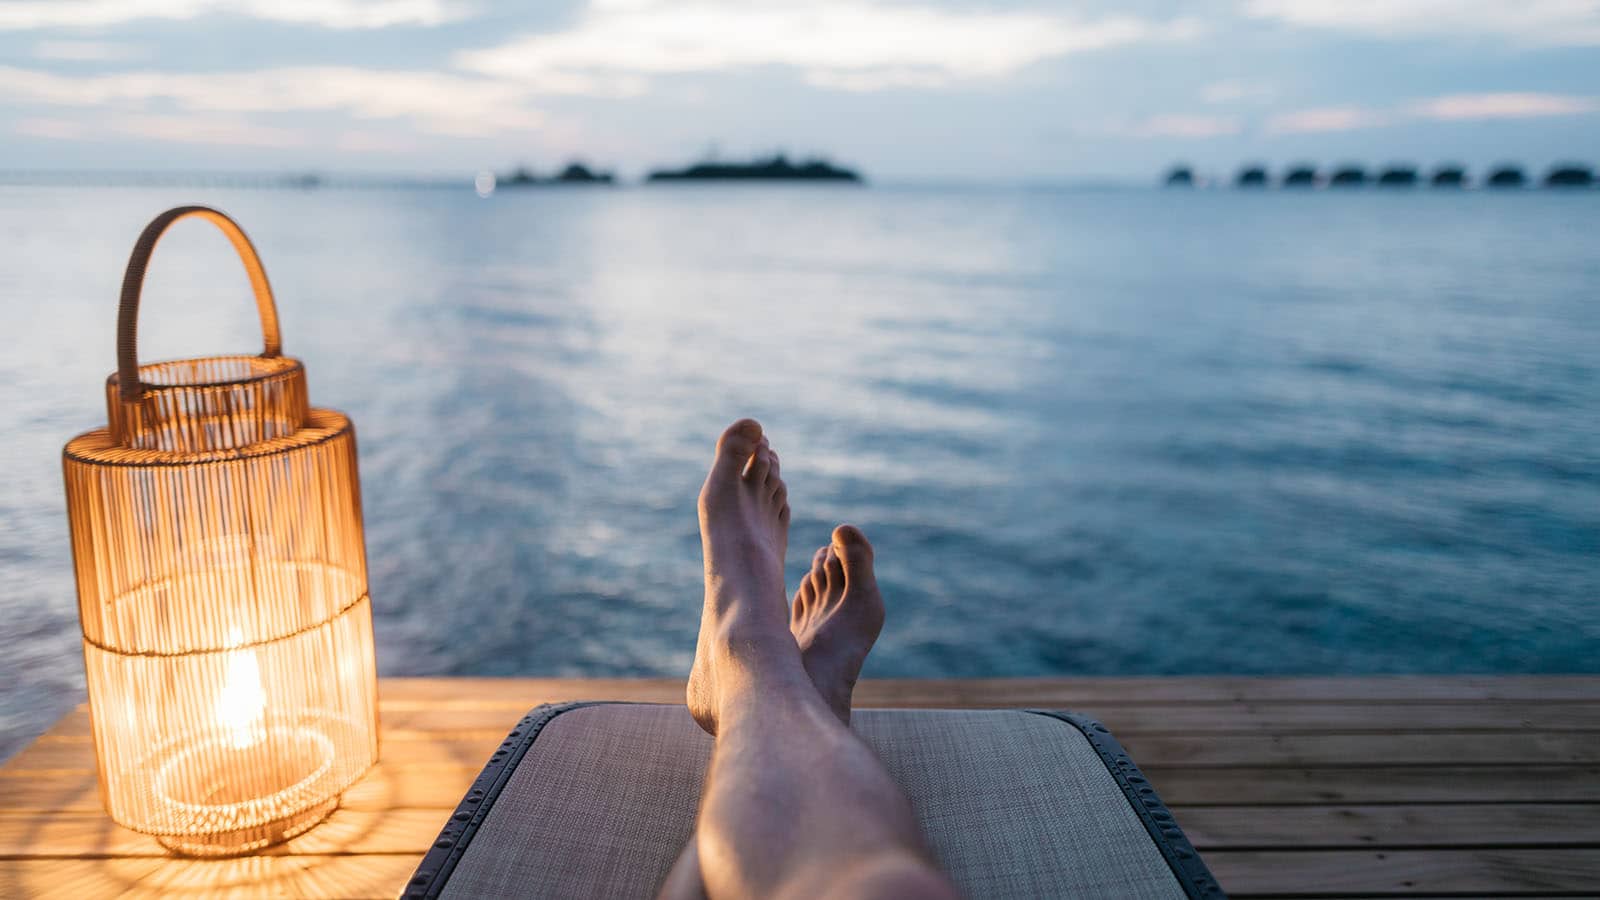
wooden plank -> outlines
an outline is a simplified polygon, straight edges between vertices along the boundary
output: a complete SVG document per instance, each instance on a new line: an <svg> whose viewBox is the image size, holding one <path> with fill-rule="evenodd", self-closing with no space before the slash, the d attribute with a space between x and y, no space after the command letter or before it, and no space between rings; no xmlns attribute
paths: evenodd
<svg viewBox="0 0 1600 900"><path fill-rule="evenodd" d="M426 765L451 765L480 767L506 737L506 731L496 729L487 731L434 733L422 732L386 732L381 735L380 759L395 766ZM92 742L56 739L47 734L19 753L0 774L0 780L94 771L95 765Z"/></svg>
<svg viewBox="0 0 1600 900"><path fill-rule="evenodd" d="M1166 758L1150 754L1137 739L1129 739L1130 749L1167 801L1172 804L1259 803L1364 803L1474 801L1527 802L1600 801L1600 766L1531 767L1519 765L1472 767L1444 764L1432 768L1383 766L1355 768L1340 765L1289 767L1228 766L1187 769L1167 764ZM500 737L493 731L466 743L444 741L442 746L427 746L427 742L407 742L411 748L427 751L414 754L399 741L385 741L382 760L370 776L347 793L347 802L369 804L387 799L401 806L446 806L454 802L447 792L464 790ZM0 771L0 794L7 809L39 810L100 808L90 748L82 747L66 768Z"/></svg>
<svg viewBox="0 0 1600 900"><path fill-rule="evenodd" d="M92 898L123 896L145 878L167 863L163 860L151 858L101 860L0 860L0 898L38 898L42 900L85 900Z"/></svg>
<svg viewBox="0 0 1600 900"><path fill-rule="evenodd" d="M1532 704L1502 701L1473 703L1243 703L1177 704L1083 707L1077 710L1101 720L1117 735L1148 734L1192 735L1231 732L1264 733L1365 733L1403 731L1600 731L1600 702L1557 702ZM531 708L518 701L499 703L429 703L397 700L380 704L380 726L386 738L413 731L440 732L508 731ZM87 709L70 711L47 733L50 740L91 740Z"/></svg>
<svg viewBox="0 0 1600 900"><path fill-rule="evenodd" d="M1592 892L1600 882L1600 855L1589 849L1511 849L1430 850L1212 851L1203 856L1224 889L1234 898L1266 895L1393 894L1401 895L1458 892L1503 897L1552 892Z"/></svg>
<svg viewBox="0 0 1600 900"><path fill-rule="evenodd" d="M1590 805L1494 805L1281 807L1176 807L1178 818L1193 842L1204 850L1253 847L1425 846L1582 844L1600 845L1600 806ZM341 808L322 825L271 854L331 854L423 852L438 830L460 792L452 788L437 809L394 809L386 802L372 804L372 808ZM117 827L95 811L0 816L0 856L34 858L83 856L161 856L165 852L150 838Z"/></svg>
<svg viewBox="0 0 1600 900"><path fill-rule="evenodd" d="M1268 768L1161 768L1140 766L1167 805L1350 804L1493 802L1600 802L1600 766L1549 767L1487 766Z"/></svg>
<svg viewBox="0 0 1600 900"><path fill-rule="evenodd" d="M1079 711L1099 719L1118 736L1145 734L1195 735L1232 732L1288 734L1315 733L1355 734L1405 732L1538 731L1600 731L1600 703L1527 703L1496 701L1467 704L1425 703L1404 704L1375 702L1291 704L1271 703L1135 706L1120 708L1086 708Z"/></svg>
<svg viewBox="0 0 1600 900"><path fill-rule="evenodd" d="M1441 702L1515 701L1521 703L1593 701L1600 697L1600 675L1565 675L1557 676L1407 676L1338 678L1174 677L1102 678L864 679L856 688L858 706L1040 706L1052 708L1102 705L1257 702ZM380 681L380 697L391 702L508 703L512 705L587 699L612 699L645 702L682 702L683 679L388 678Z"/></svg>
<svg viewBox="0 0 1600 900"><path fill-rule="evenodd" d="M538 704L582 700L608 700L680 703L684 701L685 677L670 678L575 679L555 678L389 678L380 680L380 704L423 703L431 705L503 705L520 706L524 711Z"/></svg>
<svg viewBox="0 0 1600 900"><path fill-rule="evenodd" d="M104 814L93 811L55 811L38 814L0 813L0 858L42 858L168 856L168 852L153 838L115 825ZM421 855L431 844L449 816L449 809L353 809L347 807L338 809L314 829L282 845L263 851L263 855L344 855L410 853Z"/></svg>
<svg viewBox="0 0 1600 900"><path fill-rule="evenodd" d="M152 898L190 897L223 898L295 897L394 898L419 862L415 854L349 856L258 856L224 860L130 858L66 860L0 860L0 896L78 900L97 897Z"/></svg>
<svg viewBox="0 0 1600 900"><path fill-rule="evenodd" d="M1138 764L1155 768L1196 767L1282 767L1444 765L1566 765L1600 763L1600 732L1517 732L1477 733L1440 732L1358 735L1336 734L1223 734L1189 737L1154 735L1123 735L1123 743ZM384 761L397 766L424 765L481 766L506 735L496 731L432 734L421 732L387 735L380 750ZM20 753L7 768L4 777L33 776L93 769L92 745L82 742L41 739Z"/></svg>
<svg viewBox="0 0 1600 900"><path fill-rule="evenodd" d="M1432 733L1380 733L1373 735L1206 735L1202 737L1163 737L1159 735L1133 735L1122 741L1137 763L1154 767L1201 767L1207 765L1266 767L1316 767L1320 765L1553 765L1600 764L1600 732L1501 732L1479 733L1436 732ZM418 740L393 740L383 744L384 761L397 765L482 765L506 735L502 732L446 733L430 738L420 731Z"/></svg>
<svg viewBox="0 0 1600 900"><path fill-rule="evenodd" d="M1187 737L1144 735L1123 736L1122 742L1140 767L1217 766L1290 767L1503 764L1548 765L1600 763L1600 733L1504 732L1482 733L1433 732L1360 735L1332 734L1249 735L1227 734Z"/></svg>
<svg viewBox="0 0 1600 900"><path fill-rule="evenodd" d="M1204 851L1214 849L1414 847L1593 845L1600 854L1600 804L1452 804L1438 805L1228 806L1175 807L1175 816L1192 844Z"/></svg>
<svg viewBox="0 0 1600 900"><path fill-rule="evenodd" d="M1143 705L1124 707L1084 708L1077 710L1100 720L1117 735L1142 734L1190 735L1233 732L1256 733L1366 733L1440 731L1600 731L1600 702L1528 704L1498 701L1468 704L1426 703L1331 703L1311 704L1251 703ZM464 707L398 703L381 707L383 729L444 732L455 731L509 730L527 710L521 706L480 705Z"/></svg>
<svg viewBox="0 0 1600 900"><path fill-rule="evenodd" d="M1360 804L1477 802L1537 803L1600 802L1600 767L1467 767L1405 768L1239 769L1144 769L1145 773L1169 805ZM479 766L396 767L382 763L344 794L343 806L364 809L453 807L479 771ZM6 784L7 809L29 811L65 810L90 811L101 809L93 774L25 779Z"/></svg>
<svg viewBox="0 0 1600 900"><path fill-rule="evenodd" d="M1279 805L1477 803L1600 803L1600 766L1568 767L1472 767L1402 768L1238 769L1219 768L1143 770L1168 805ZM341 806L352 809L453 809L479 771L479 766L398 768L380 762L366 777L344 793ZM27 813L53 810L91 812L101 809L94 773L9 780L0 784L7 810Z"/></svg>
<svg viewBox="0 0 1600 900"><path fill-rule="evenodd" d="M1440 732L1415 734L1219 735L1192 737L1129 735L1122 741L1138 764L1155 768L1194 767L1280 767L1444 765L1564 765L1600 763L1600 733L1505 732L1467 734ZM500 731L432 735L420 732L383 741L382 760L394 766L481 766L506 736ZM92 768L92 747L79 743L39 741L19 754L8 776L64 772Z"/></svg>
<svg viewBox="0 0 1600 900"><path fill-rule="evenodd" d="M1222 677L929 679L865 679L856 687L858 706L1097 706L1110 710L1127 704L1186 705L1197 703L1456 703L1507 702L1520 706L1532 703L1600 702L1600 675L1562 676L1405 676L1349 678L1278 678ZM450 678L384 678L379 681L380 705L384 710L410 707L502 707L525 710L540 703L580 700L614 700L673 703L682 701L683 678L597 679L533 678Z"/></svg>
<svg viewBox="0 0 1600 900"><path fill-rule="evenodd" d="M454 807L481 769L481 765L398 766L381 762L342 795L341 804L344 808L376 810L396 808L445 809ZM5 812L30 814L54 811L90 812L102 809L98 793L97 776L90 770L0 779L0 794Z"/></svg>

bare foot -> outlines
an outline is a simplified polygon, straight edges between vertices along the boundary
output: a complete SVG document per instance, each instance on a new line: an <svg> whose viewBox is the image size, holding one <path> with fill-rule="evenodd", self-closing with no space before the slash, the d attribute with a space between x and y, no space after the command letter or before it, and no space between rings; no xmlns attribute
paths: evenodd
<svg viewBox="0 0 1600 900"><path fill-rule="evenodd" d="M742 418L722 434L698 503L705 567L705 600L695 659L686 690L687 706L702 728L715 735L719 706L728 695L747 685L740 681L769 677L803 676L796 643L788 632L783 570L790 516L786 487L779 474L779 461L762 432L759 422Z"/></svg>
<svg viewBox="0 0 1600 900"><path fill-rule="evenodd" d="M863 664L883 625L886 611L874 577L872 547L860 530L848 524L835 528L831 544L816 551L811 572L805 577L794 597L790 628L801 651L802 665L825 702L846 725L850 721L852 692Z"/></svg>

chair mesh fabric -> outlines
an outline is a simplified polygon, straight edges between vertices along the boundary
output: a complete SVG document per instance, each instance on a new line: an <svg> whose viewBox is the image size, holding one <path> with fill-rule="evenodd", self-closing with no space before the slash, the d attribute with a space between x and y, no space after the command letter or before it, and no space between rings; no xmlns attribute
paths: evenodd
<svg viewBox="0 0 1600 900"><path fill-rule="evenodd" d="M966 896L1182 898L1185 892L1096 750L1078 729L1060 719L1014 710L861 710L852 725L907 793L936 859ZM505 897L652 897L691 834L712 743L681 706L602 704L570 710L551 719L528 750L453 870L441 896L452 898Z"/></svg>

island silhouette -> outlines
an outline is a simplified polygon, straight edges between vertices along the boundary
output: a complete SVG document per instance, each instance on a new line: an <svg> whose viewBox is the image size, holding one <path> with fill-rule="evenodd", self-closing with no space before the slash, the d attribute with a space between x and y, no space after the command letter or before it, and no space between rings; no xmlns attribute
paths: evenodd
<svg viewBox="0 0 1600 900"><path fill-rule="evenodd" d="M793 164L781 153L768 158L745 163L702 161L681 169L657 169L648 175L648 182L708 181L815 181L861 183L863 179L856 171L836 166L822 158L812 158Z"/></svg>
<svg viewBox="0 0 1600 900"><path fill-rule="evenodd" d="M595 172L582 163L574 161L570 163L560 172L552 176L541 176L524 166L520 166L511 172L495 179L495 187L523 187L568 184L612 184L616 180L611 172Z"/></svg>

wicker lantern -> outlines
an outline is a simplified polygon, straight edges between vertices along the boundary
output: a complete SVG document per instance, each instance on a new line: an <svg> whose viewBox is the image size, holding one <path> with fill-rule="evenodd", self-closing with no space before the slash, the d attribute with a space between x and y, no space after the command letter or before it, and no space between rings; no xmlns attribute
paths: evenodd
<svg viewBox="0 0 1600 900"><path fill-rule="evenodd" d="M183 853L214 856L246 853L289 838L318 823L377 758L375 665L353 426L342 413L310 407L303 364L281 354L275 306L267 279L249 239L230 218L206 207L183 207L161 214L140 234L123 281L117 333L118 369L107 381L108 426L76 437L64 447L64 467L89 698L103 801L112 819ZM136 318L146 264L163 231L183 217L202 217L225 232L248 270L266 344L260 356L220 356L139 365L136 354Z"/></svg>

